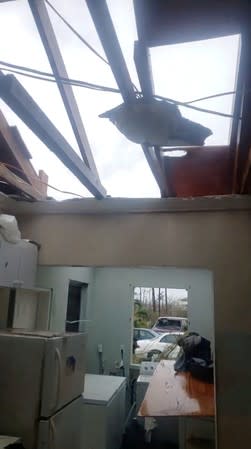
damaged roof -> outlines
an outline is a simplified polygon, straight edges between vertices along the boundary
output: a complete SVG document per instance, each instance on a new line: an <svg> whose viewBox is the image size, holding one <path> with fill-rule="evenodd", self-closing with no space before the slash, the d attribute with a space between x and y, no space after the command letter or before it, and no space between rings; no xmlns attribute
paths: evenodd
<svg viewBox="0 0 251 449"><path fill-rule="evenodd" d="M251 16L251 2L232 0L213 0L209 1L193 0L134 0L134 6L138 37L134 50L134 59L141 88L140 95L149 102L154 99L154 89L151 72L150 47L194 41L236 34L241 34L241 45L231 132L229 145L213 146L200 146L201 142L191 141L185 146L175 148L185 150L185 156L180 158L164 157L164 152L173 148L161 147L161 143L152 145L143 140L139 142L161 192L161 197L192 197L251 193L251 150L251 32L249 24ZM62 84L58 75L68 78L53 29L51 39L47 40L45 31L52 27L45 7L36 8L31 0L29 4L59 87L67 112L80 143L83 147L82 160L76 158L68 144L64 142L55 128L36 106L36 114L30 114L29 106L33 100L22 90L22 103L20 107L20 95L11 99L20 116L26 117L26 123L39 137L43 136L47 144L51 141L50 147L93 194L99 198L105 198L106 193L99 179L88 142L70 86ZM2 185L2 191L11 187L15 191L34 199L41 199L46 193L39 184L39 177L34 181L35 174L30 162L30 156L18 131L4 122L4 118L0 115L0 142L4 165L0 165ZM131 105L138 96L129 74L106 1L88 0L86 2L113 73L125 104ZM16 88L9 91L9 96L15 94ZM7 95L5 88L1 96ZM2 79L3 87L6 80ZM21 182L14 177L20 177Z"/></svg>

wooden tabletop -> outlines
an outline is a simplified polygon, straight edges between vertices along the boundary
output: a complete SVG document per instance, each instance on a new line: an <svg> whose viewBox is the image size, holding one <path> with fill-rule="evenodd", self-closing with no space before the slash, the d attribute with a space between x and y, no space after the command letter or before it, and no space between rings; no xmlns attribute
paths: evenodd
<svg viewBox="0 0 251 449"><path fill-rule="evenodd" d="M175 373L174 368L174 361L161 361L157 367L154 373L139 411L139 416L147 417L170 416L214 416L215 412L214 395L214 386L196 379L192 377L190 373Z"/></svg>
<svg viewBox="0 0 251 449"><path fill-rule="evenodd" d="M3 449L9 447L9 445L12 445L16 443L21 443L21 439L17 437L12 437L8 436L0 435L0 449Z"/></svg>

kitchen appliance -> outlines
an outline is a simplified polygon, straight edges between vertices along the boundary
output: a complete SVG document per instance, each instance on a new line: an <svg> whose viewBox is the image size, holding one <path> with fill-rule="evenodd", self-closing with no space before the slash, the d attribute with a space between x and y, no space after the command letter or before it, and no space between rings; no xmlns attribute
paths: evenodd
<svg viewBox="0 0 251 449"><path fill-rule="evenodd" d="M37 270L37 265L38 249L36 245L25 240L21 240L17 243L10 243L4 240L0 234L0 285L5 286L18 286L27 288L31 288L35 286Z"/></svg>
<svg viewBox="0 0 251 449"><path fill-rule="evenodd" d="M85 386L83 395L84 405L83 403L82 422L83 433L82 436L82 449L118 449L121 445L125 422L126 415L125 411L126 399L126 377L100 375L86 374L85 379Z"/></svg>
<svg viewBox="0 0 251 449"><path fill-rule="evenodd" d="M0 421L0 433L8 435L18 436L22 438L23 444L26 449L81 449L81 407L83 402L82 393L84 389L85 361L86 334L78 333L66 333L62 334L46 331L11 330L0 331L0 402L1 406Z"/></svg>

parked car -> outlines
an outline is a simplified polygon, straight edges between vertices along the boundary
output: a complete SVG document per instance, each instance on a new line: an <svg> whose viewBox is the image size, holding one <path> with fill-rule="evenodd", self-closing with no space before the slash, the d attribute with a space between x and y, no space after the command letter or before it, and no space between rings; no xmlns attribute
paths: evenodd
<svg viewBox="0 0 251 449"><path fill-rule="evenodd" d="M188 326L188 319L183 317L172 317L166 316L168 317L159 317L154 325L152 329L153 330L158 333L176 332L183 332L187 330Z"/></svg>
<svg viewBox="0 0 251 449"><path fill-rule="evenodd" d="M135 354L136 349L140 347L140 343L143 341L144 342L148 342L152 339L156 338L158 335L156 332L151 329L143 328L134 328L133 337L133 354Z"/></svg>
<svg viewBox="0 0 251 449"><path fill-rule="evenodd" d="M154 338L158 337L158 333L151 329L143 328L134 328L133 339L137 341L137 342L143 340L150 340Z"/></svg>
<svg viewBox="0 0 251 449"><path fill-rule="evenodd" d="M176 345L178 337L184 333L182 332L171 332L159 335L156 338L149 341L139 341L138 346L135 351L135 355L136 355L138 359L151 359L154 355L158 355L162 353L170 348L175 347L175 356L170 358L176 358L180 349L179 346Z"/></svg>

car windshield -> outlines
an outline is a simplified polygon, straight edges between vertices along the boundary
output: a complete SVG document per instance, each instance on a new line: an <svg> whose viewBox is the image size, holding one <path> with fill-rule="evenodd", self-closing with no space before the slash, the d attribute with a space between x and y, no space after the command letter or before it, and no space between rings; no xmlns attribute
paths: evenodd
<svg viewBox="0 0 251 449"><path fill-rule="evenodd" d="M156 326L162 328L167 328L165 327L172 328L180 328L181 326L181 320L170 319L164 318L162 318L158 320Z"/></svg>

